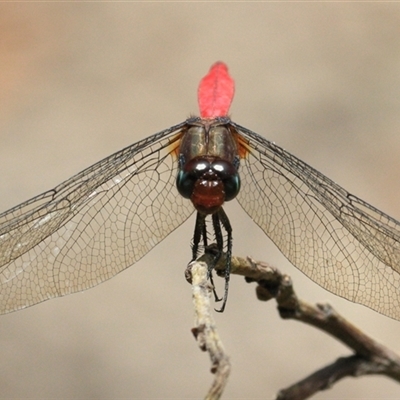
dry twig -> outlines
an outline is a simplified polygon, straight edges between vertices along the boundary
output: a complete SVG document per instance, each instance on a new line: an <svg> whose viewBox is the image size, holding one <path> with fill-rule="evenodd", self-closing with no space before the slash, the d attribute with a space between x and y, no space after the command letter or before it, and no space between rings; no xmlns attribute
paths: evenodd
<svg viewBox="0 0 400 400"><path fill-rule="evenodd" d="M216 326L211 314L212 310L211 299L213 288L208 279L208 273L209 269L207 264L211 262L210 256L206 254L200 259L189 264L185 273L187 280L192 284L193 296L193 300L195 311L195 326L192 330L201 350L208 352L212 363L211 372L215 374L214 380L206 397L207 400L212 400L220 398L226 385L230 370L230 365L229 358L226 353L220 340Z"/></svg>
<svg viewBox="0 0 400 400"><path fill-rule="evenodd" d="M289 387L280 391L277 396L277 400L300 400L308 398L319 391L327 389L344 377L377 374L381 374L400 382L400 357L392 351L367 335L341 316L329 304L321 304L311 305L298 298L293 288L291 278L270 265L247 258L232 257L232 264L231 273L244 276L247 282L257 282L256 294L259 300L266 301L273 299L277 301L279 313L283 319L294 319L311 325L331 335L353 350L354 354L347 357L342 357ZM208 279L208 272L215 261L214 257L206 252L199 260L190 263L186 271L187 280L192 283L194 304L196 317L195 326L192 331L202 350L209 352L212 364L211 372L215 373L215 379L205 399L220 399L230 372L230 364L216 329L212 314L211 297L214 289ZM226 265L223 256L215 267L218 274L223 277Z"/></svg>
<svg viewBox="0 0 400 400"><path fill-rule="evenodd" d="M282 400L294 399L299 400L308 398L317 392L328 388L341 379L348 376L359 376L371 374L381 374L400 382L400 357L394 352L365 334L335 311L329 304L323 304L311 305L298 298L293 288L291 278L287 275L283 274L275 268L263 262L256 262L250 258L245 259L233 256L231 273L245 276L247 282L257 282L256 294L259 300L265 301L275 298L278 304L278 311L283 319L294 319L311 325L331 335L353 350L354 354L348 357L340 358L328 366L321 369L291 386L279 392L277 399ZM224 260L220 260L216 268L218 273L222 274L225 267Z"/></svg>

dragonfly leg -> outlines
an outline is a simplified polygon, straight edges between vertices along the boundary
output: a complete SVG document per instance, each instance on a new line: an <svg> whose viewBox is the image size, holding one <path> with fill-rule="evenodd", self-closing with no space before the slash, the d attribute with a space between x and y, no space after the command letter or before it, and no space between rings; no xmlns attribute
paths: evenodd
<svg viewBox="0 0 400 400"><path fill-rule="evenodd" d="M207 228L206 221L206 215L202 214L198 212L196 217L196 221L193 239L192 250L192 262L199 256L199 246L202 239L203 239L204 250L213 255L213 261L209 264L208 273L208 277L213 287L213 292L215 301L217 302L222 300L222 298L219 298L216 292L213 278L212 271L219 259L221 255L221 250L216 248L217 246L212 246L212 251L210 246L208 246ZM222 239L222 235L219 222L218 221L219 233L220 239L216 240L220 242ZM219 247L221 247L220 243Z"/></svg>
<svg viewBox="0 0 400 400"><path fill-rule="evenodd" d="M192 250L192 260L190 261L193 261L198 257L199 245L202 238L203 238L203 241L206 245L207 241L206 221L206 217L205 215L198 212L197 213L195 227L193 239Z"/></svg>
<svg viewBox="0 0 400 400"><path fill-rule="evenodd" d="M226 214L222 208L216 213L218 220L219 233L221 236L221 253L223 250L223 245L221 229L220 224L222 224L227 234L226 262L225 269L225 287L223 301L221 308L215 311L219 312L223 312L225 308L227 300L229 287L230 274L231 268L232 246L232 228L229 220ZM218 244L218 236L216 230L216 234L217 246ZM214 222L214 214L213 216L213 224ZM216 227L214 224L214 230Z"/></svg>
<svg viewBox="0 0 400 400"><path fill-rule="evenodd" d="M215 288L212 271L213 270L221 255L221 251L218 246L218 245L213 244L215 245L208 246L207 232L206 223L204 223L203 228L203 241L205 252L206 252L214 257L213 258L208 267L208 279L210 279L211 284L213 288L214 301L218 302L222 300L218 295ZM221 237L222 239L222 234Z"/></svg>
<svg viewBox="0 0 400 400"><path fill-rule="evenodd" d="M217 294L214 283L212 271L219 260L221 256L221 252L219 248L218 250L216 243L206 247L206 253L212 256L213 258L208 267L208 277L213 287L213 292L215 301L218 302L222 300L224 298L220 298Z"/></svg>
<svg viewBox="0 0 400 400"><path fill-rule="evenodd" d="M223 300L223 303L220 309L215 311L223 312L226 305L228 295L230 275L232 250L232 228L229 220L226 214L221 207L220 210L212 215L212 221L216 243L212 248L213 260L210 264L208 272L210 281L213 286L213 293L216 302ZM222 255L224 250L224 241L221 227L221 223L227 234L226 254L225 281L224 298L219 298L216 292L213 278L212 271ZM198 253L201 240L203 240L205 251L212 246L208 246L206 219L206 215L197 212L196 222L193 239L192 252L192 261L198 257Z"/></svg>

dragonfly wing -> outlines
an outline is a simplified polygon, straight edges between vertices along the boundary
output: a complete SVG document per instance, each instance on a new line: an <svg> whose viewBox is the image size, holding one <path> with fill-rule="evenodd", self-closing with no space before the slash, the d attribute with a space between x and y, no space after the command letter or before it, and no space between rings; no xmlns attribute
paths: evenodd
<svg viewBox="0 0 400 400"><path fill-rule="evenodd" d="M177 195L175 185L177 162L175 154L185 122L149 137L126 148L95 164L56 187L0 215L0 313L5 313L29 306L50 298L61 296L90 288L114 276L137 261L189 217L194 210L190 202Z"/></svg>
<svg viewBox="0 0 400 400"><path fill-rule="evenodd" d="M238 131L243 154L247 153L241 162L240 168L242 187L237 199L243 208L294 265L322 287L336 294L354 302L360 303L390 317L400 320L400 223L351 194L322 174L283 149L255 133L232 122L233 127Z"/></svg>

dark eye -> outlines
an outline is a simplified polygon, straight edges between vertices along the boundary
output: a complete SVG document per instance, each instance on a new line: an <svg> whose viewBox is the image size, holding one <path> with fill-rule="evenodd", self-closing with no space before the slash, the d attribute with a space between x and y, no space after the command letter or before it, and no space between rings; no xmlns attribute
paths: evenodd
<svg viewBox="0 0 400 400"><path fill-rule="evenodd" d="M179 193L185 198L190 199L194 188L195 183L209 168L209 163L204 161L196 160L194 159L185 164L183 168L179 170L176 181L177 188Z"/></svg>
<svg viewBox="0 0 400 400"><path fill-rule="evenodd" d="M236 197L239 192L240 188L240 178L238 174L237 169L229 162L222 160L218 160L212 164L212 169L223 183L225 192L225 201L229 201Z"/></svg>
<svg viewBox="0 0 400 400"><path fill-rule="evenodd" d="M223 180L224 187L225 191L225 201L229 201L236 197L239 192L240 188L240 178L237 172L236 173Z"/></svg>
<svg viewBox="0 0 400 400"><path fill-rule="evenodd" d="M178 173L176 181L176 185L179 193L185 198L186 198L190 199L197 178L190 172L186 172L182 170L181 169Z"/></svg>

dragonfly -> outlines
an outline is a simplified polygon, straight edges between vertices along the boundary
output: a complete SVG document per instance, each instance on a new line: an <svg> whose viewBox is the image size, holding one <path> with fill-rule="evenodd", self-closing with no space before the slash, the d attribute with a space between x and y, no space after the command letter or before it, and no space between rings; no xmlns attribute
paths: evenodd
<svg viewBox="0 0 400 400"><path fill-rule="evenodd" d="M394 319L400 320L400 222L348 192L329 178L274 143L231 120L228 113L234 92L234 82L225 63L217 62L200 82L198 93L200 117L193 117L131 145L98 162L50 190L0 214L0 313L9 313L57 297L85 290L111 278L135 263L196 211L197 215L192 245L192 258L196 258L207 243L210 223L219 251L226 251L225 292L222 310L226 302L232 250L232 227L223 209L224 203L236 199L247 214L265 233L289 261L315 282L332 293L368 307Z"/></svg>

